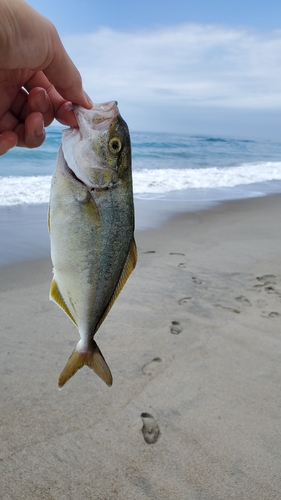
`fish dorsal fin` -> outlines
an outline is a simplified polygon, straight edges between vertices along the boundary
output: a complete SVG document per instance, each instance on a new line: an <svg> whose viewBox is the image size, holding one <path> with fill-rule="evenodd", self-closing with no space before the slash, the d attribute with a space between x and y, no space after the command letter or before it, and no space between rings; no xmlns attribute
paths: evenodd
<svg viewBox="0 0 281 500"><path fill-rule="evenodd" d="M127 258L122 272L114 292L107 306L98 323L95 332L101 325L115 301L125 284L128 278L134 269L136 265L137 259L137 249L134 236L131 241Z"/></svg>
<svg viewBox="0 0 281 500"><path fill-rule="evenodd" d="M78 329L78 326L74 318L70 312L63 299L56 282L54 278L51 283L50 292L49 294L50 300L54 301L68 316Z"/></svg>

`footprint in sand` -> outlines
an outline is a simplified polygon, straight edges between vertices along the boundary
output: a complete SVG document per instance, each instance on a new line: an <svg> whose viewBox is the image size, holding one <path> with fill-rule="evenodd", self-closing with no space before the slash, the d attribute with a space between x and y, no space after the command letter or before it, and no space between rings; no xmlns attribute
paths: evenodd
<svg viewBox="0 0 281 500"><path fill-rule="evenodd" d="M170 255L176 255L185 256L185 254L183 253L174 252L170 252Z"/></svg>
<svg viewBox="0 0 281 500"><path fill-rule="evenodd" d="M276 284L276 276L271 274L267 274L256 278L258 281L265 282L270 282Z"/></svg>
<svg viewBox="0 0 281 500"><path fill-rule="evenodd" d="M269 313L268 313L265 311L262 312L264 313L260 315L263 317L268 318L275 318L280 316L280 313L273 311Z"/></svg>
<svg viewBox="0 0 281 500"><path fill-rule="evenodd" d="M176 321L172 321L171 324L170 331L173 335L177 335L181 333L182 331L182 327L180 323L181 322Z"/></svg>
<svg viewBox="0 0 281 500"><path fill-rule="evenodd" d="M198 278L194 276L193 275L192 279L195 284L202 284L202 280L201 280Z"/></svg>
<svg viewBox="0 0 281 500"><path fill-rule="evenodd" d="M276 276L270 274L266 274L266 275L256 277L256 281L258 281L259 282L254 285L255 288L262 288L266 286L271 285L276 283Z"/></svg>
<svg viewBox="0 0 281 500"><path fill-rule="evenodd" d="M251 307L251 303L250 302L245 296L242 295L237 297L236 296L235 300L240 303L248 307Z"/></svg>
<svg viewBox="0 0 281 500"><path fill-rule="evenodd" d="M159 369L159 365L162 361L163 360L159 357L156 357L144 365L142 368L143 374L151 376L156 375Z"/></svg>
<svg viewBox="0 0 281 500"><path fill-rule="evenodd" d="M146 251L140 253L144 254L152 254L156 253L156 251L150 250Z"/></svg>
<svg viewBox="0 0 281 500"><path fill-rule="evenodd" d="M221 308L232 312L238 314L241 312L239 309L227 306L222 305L222 304L217 303L212 305L216 306L214 307L219 307Z"/></svg>
<svg viewBox="0 0 281 500"><path fill-rule="evenodd" d="M186 268L186 263L179 263L178 266L180 268Z"/></svg>
<svg viewBox="0 0 281 500"><path fill-rule="evenodd" d="M281 296L281 292L278 288L279 282L280 281L279 277L274 275L268 274L255 278L259 282L254 286L259 292L264 291L269 295L276 295L279 297Z"/></svg>
<svg viewBox="0 0 281 500"><path fill-rule="evenodd" d="M151 414L147 413L142 413L141 416L143 423L142 432L145 442L149 444L153 444L157 442L158 439L160 434L160 430L158 425L154 418Z"/></svg>
<svg viewBox="0 0 281 500"><path fill-rule="evenodd" d="M183 298L178 301L179 305L184 305L188 303L189 303L189 301L193 298L191 297L185 297Z"/></svg>

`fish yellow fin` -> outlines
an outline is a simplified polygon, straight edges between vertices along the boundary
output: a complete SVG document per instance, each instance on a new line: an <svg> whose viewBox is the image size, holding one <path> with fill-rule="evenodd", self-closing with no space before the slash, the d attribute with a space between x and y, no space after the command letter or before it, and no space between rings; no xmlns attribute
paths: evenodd
<svg viewBox="0 0 281 500"><path fill-rule="evenodd" d="M86 352L80 352L76 349L71 355L66 364L59 377L58 382L58 386L60 390L68 380L81 368L85 365L94 370L97 375L109 386L111 386L113 381L111 372L101 352L96 343L93 340L93 346L92 344L91 349Z"/></svg>
<svg viewBox="0 0 281 500"><path fill-rule="evenodd" d="M96 331L98 330L108 313L125 284L128 278L134 269L136 265L137 259L137 249L134 237L132 238L129 249L128 255L122 272L117 285L113 294L104 312L99 321L95 330Z"/></svg>
<svg viewBox="0 0 281 500"><path fill-rule="evenodd" d="M67 307L62 297L56 282L54 278L51 283L50 292L49 294L50 300L54 301L68 316L78 329L78 326L74 318Z"/></svg>

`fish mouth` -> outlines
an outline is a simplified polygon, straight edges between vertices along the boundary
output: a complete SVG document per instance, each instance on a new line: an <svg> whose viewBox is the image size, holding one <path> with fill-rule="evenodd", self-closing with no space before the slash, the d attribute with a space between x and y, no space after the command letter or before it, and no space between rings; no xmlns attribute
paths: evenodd
<svg viewBox="0 0 281 500"><path fill-rule="evenodd" d="M78 123L79 128L73 127L62 131L62 150L68 174L71 175L72 179L82 184L90 190L102 190L111 189L119 185L119 181L117 169L104 163L106 158L94 151L93 144L101 135L101 141L106 141L107 133L113 121L119 116L119 112L116 101L111 101L99 104L94 104L91 110L87 110L78 105L73 105L74 112Z"/></svg>
<svg viewBox="0 0 281 500"><path fill-rule="evenodd" d="M82 133L87 130L90 126L93 130L102 131L106 131L110 126L112 122L119 114L118 105L117 101L110 101L104 103L94 104L90 110L86 110L86 109L74 104L73 107L74 113L78 123L80 129Z"/></svg>

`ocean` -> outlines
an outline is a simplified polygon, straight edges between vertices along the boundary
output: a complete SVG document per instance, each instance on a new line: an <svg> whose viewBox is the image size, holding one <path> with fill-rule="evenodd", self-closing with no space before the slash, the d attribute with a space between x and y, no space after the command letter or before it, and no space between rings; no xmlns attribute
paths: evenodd
<svg viewBox="0 0 281 500"><path fill-rule="evenodd" d="M281 142L206 136L157 133L131 132L136 229L140 230L156 227L176 213L206 209L222 201L262 196L281 192ZM48 257L50 253L46 217L51 179L61 138L61 126L52 126L47 128L47 139L40 148L32 150L17 147L0 157L0 240L0 265L5 265L33 258Z"/></svg>
<svg viewBox="0 0 281 500"><path fill-rule="evenodd" d="M281 142L213 137L209 136L192 136L175 134L132 132L133 177L135 198L146 199L177 199L215 201L244 197L260 196L273 192L281 192ZM22 148L15 148L0 158L0 205L7 206L22 204L39 204L48 202L51 177L55 166L57 153L61 139L61 127L52 126L48 128L46 142L38 149L30 150Z"/></svg>

